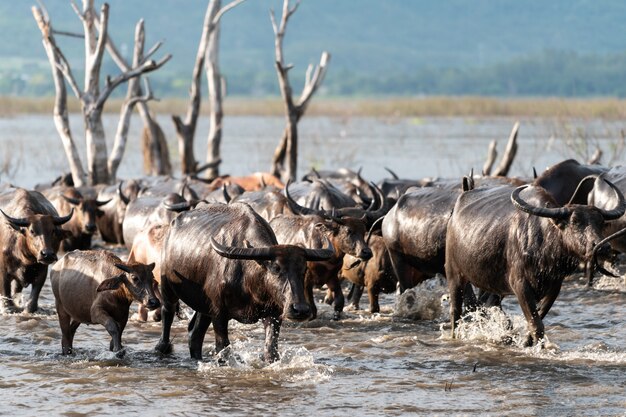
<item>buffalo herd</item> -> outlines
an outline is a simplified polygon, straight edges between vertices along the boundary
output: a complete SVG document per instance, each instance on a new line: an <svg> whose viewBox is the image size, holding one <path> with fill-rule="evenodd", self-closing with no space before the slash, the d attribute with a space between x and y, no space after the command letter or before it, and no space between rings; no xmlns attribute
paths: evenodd
<svg viewBox="0 0 626 417"><path fill-rule="evenodd" d="M258 173L245 177L221 177L212 181L195 178L150 177L125 180L112 185L73 187L71 176L27 190L4 183L0 188L0 294L4 312L35 312L48 269L62 336L62 354L72 354L74 334L81 323L102 324L111 336L110 349L123 355L122 334L128 320L132 301L139 302L139 320L160 319L163 331L155 349L161 354L171 353L170 329L182 302L195 312L188 325L190 357L201 360L204 335L212 324L217 353L229 345L228 324L231 319L246 323L262 322L265 328L264 359L270 363L279 359L278 340L282 320L305 321L317 318L314 288L326 288L326 302L332 305L332 320L340 320L346 302L357 309L362 293L367 290L370 313L380 312L379 293L403 292L440 273L448 282L452 338L462 314L483 305L500 306L503 296L515 295L528 325L527 345L543 345L545 332L543 320L557 298L565 277L583 271L590 285L596 271L609 275L618 254L626 250L625 213L626 168L584 164L568 160L555 164L534 178L520 178L470 175L464 178L408 180L394 176L374 184L352 170L312 171L297 182L282 183L268 174ZM109 245L124 246L130 252L126 260L92 242L95 235ZM30 298L20 304L21 291L31 285Z"/></svg>

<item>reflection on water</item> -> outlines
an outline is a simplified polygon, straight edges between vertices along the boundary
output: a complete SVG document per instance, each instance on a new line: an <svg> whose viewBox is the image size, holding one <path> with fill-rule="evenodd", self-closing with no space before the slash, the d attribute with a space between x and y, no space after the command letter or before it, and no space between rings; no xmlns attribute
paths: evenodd
<svg viewBox="0 0 626 417"><path fill-rule="evenodd" d="M127 353L120 359L108 351L109 336L101 326L80 325L75 340L76 355L61 356L60 333L49 283L43 289L40 314L0 314L0 389L3 399L0 415L118 415L122 414L239 416L260 415L372 416L441 415L623 415L626 410L626 333L624 329L626 290L625 278L599 278L593 289L587 289L580 278L567 279L558 300L545 320L548 349L524 348L525 322L514 298L504 299L504 313L493 309L463 320L457 340L449 338L448 307L443 282L428 281L410 299L381 294L381 313L373 315L364 310L344 312L344 320L334 323L330 306L319 304L319 319L305 323L284 323L280 340L281 360L270 366L259 359L263 349L263 324L247 325L230 322L231 350L220 358L212 350L214 341L211 329L206 336L203 362L189 359L187 344L187 321L176 320L172 330L174 354L160 357L153 350L160 333L160 324L130 321L122 337ZM390 166L403 176L460 175L470 166L481 166L489 139L507 137L512 120L426 119L418 125L408 120L347 119L343 120L310 118L302 123L303 167L313 162L321 166L363 165L365 175L375 179L385 176L382 166ZM61 148L48 117L35 116L0 120L2 153L8 152L7 143L24 137L24 160L33 158L38 164L22 163L11 179L25 186L54 177L65 166ZM224 145L224 170L238 174L267 168L275 140L282 129L282 119L229 118ZM564 157L553 147L546 152L551 122L522 120L520 154L514 174L529 175L531 165L544 166ZM136 144L132 144L121 175L137 175ZM415 311L430 313L428 320L413 321ZM590 123L586 128L600 132L613 132L601 126ZM610 133L601 140L613 140ZM198 155L205 153L198 143Z"/></svg>

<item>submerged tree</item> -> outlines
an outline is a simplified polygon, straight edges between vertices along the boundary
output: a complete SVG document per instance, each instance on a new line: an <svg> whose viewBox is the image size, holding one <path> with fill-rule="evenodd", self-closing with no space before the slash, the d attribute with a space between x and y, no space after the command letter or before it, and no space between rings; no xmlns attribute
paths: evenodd
<svg viewBox="0 0 626 417"><path fill-rule="evenodd" d="M289 8L289 0L284 0L281 22L277 24L273 9L269 12L275 36L275 52L276 60L275 64L277 71L279 84L285 107L287 125L284 131L281 141L275 151L271 169L271 173L285 182L296 179L297 169L298 141L297 123L304 114L312 96L321 84L324 78L330 58L330 54L324 50L321 56L319 65L314 67L311 63L306 71L305 84L298 101L294 102L292 91L287 72L294 66L284 64L282 45L288 19L297 9L300 3L298 1L293 8Z"/></svg>
<svg viewBox="0 0 626 417"><path fill-rule="evenodd" d="M170 59L171 54L156 62L150 58L158 48L152 48L147 54L143 55L143 42L144 32L142 20L137 24L135 42L135 55L133 59L133 66L114 77L107 76L101 90L100 74L104 52L108 37L109 5L104 3L98 16L94 8L94 0L83 0L82 11L72 1L72 7L83 24L85 51L85 72L84 89L80 89L67 60L55 41L55 32L52 27L48 13L43 7L33 7L32 12L42 34L42 41L50 63L56 91L54 110L55 125L61 137L75 185L108 183L113 180L122 157L126 141L125 137L117 138L110 158L108 157L102 118L104 104L116 87L129 80L159 68ZM87 171L83 168L82 162L71 133L68 114L66 82L80 102L85 128ZM134 93L127 98L126 105L132 108L133 103L149 100L152 96L149 90L149 84L146 84L146 96L138 96ZM124 135L128 132L122 127L118 128L118 133ZM125 123L124 111L120 123Z"/></svg>
<svg viewBox="0 0 626 417"><path fill-rule="evenodd" d="M222 77L219 70L219 22L224 13L246 0L235 0L221 8L221 0L210 0L205 15L202 32L194 65L190 90L190 100L184 121L179 115L172 115L178 138L182 174L195 175L202 171L207 170L207 178L213 178L218 176L218 167L221 161L220 154L220 147L222 132L222 120L223 116L222 103L223 96ZM207 163L199 168L194 153L194 138L201 105L201 77L203 65L205 67L208 83L210 114L210 129L208 139Z"/></svg>

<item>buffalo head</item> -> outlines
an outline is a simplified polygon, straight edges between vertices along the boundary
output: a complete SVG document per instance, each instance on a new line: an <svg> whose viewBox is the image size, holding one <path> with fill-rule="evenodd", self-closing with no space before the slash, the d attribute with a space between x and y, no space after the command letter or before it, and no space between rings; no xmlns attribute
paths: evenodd
<svg viewBox="0 0 626 417"><path fill-rule="evenodd" d="M130 264L114 264L117 268L124 272L116 277L105 280L97 288L98 292L117 289L123 286L131 298L145 305L148 309L152 310L160 307L160 302L154 291L154 282L153 271L155 266L154 262L148 265L138 263Z"/></svg>
<svg viewBox="0 0 626 417"><path fill-rule="evenodd" d="M305 300L304 291L304 278L307 261L320 261L328 259L335 253L330 241L325 249L308 249L293 245L276 245L261 248L247 247L229 247L220 244L211 237L211 243L214 250L220 255L230 259L254 260L258 262L266 269L270 279L276 279L282 289L283 315L287 319L300 321L310 318L312 310Z"/></svg>
<svg viewBox="0 0 626 417"><path fill-rule="evenodd" d="M50 264L56 261L57 257L56 253L59 249L60 243L66 236L66 232L59 227L68 222L72 217L74 212L73 208L67 216L59 216L38 214L29 216L24 218L16 218L10 216L0 209L0 211L9 225L24 236L26 247L31 256L35 258L39 264Z"/></svg>

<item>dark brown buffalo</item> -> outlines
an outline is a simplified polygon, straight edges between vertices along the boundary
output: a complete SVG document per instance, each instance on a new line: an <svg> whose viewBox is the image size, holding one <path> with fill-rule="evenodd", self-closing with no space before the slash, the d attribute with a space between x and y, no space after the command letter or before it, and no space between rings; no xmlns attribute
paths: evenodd
<svg viewBox="0 0 626 417"><path fill-rule="evenodd" d="M610 246L605 243L597 247L602 238L602 231L606 222L621 217L626 209L623 195L611 185L617 197L618 206L610 210L604 210L588 205L568 204L561 208L547 190L536 186L479 188L465 192L459 197L448 225L446 240L446 273L450 295L450 311L453 338L456 324L460 318L464 288L469 283L491 293L503 296L512 294L516 295L529 327L528 346L538 342L544 337L543 319L558 296L564 277L575 272L582 260L591 261L596 255L601 259L610 255Z"/></svg>
<svg viewBox="0 0 626 417"><path fill-rule="evenodd" d="M587 182L580 184L583 178L593 175L598 175L607 171L608 168L597 165L583 165L573 159L569 159L556 164L550 167L534 180L533 185L540 186L550 193L558 204L562 206L568 203L587 204L587 196L591 189L593 184ZM579 190L579 183L581 186Z"/></svg>
<svg viewBox="0 0 626 417"><path fill-rule="evenodd" d="M162 278L161 291L163 297L162 318L162 336L155 350L164 353L171 351L170 332L176 305L179 299L196 311L189 325L189 349L192 358L201 359L203 339L209 326L213 322L217 353L228 346L228 322L231 318L244 323L253 323L262 318L265 328L265 343L264 356L267 361L278 360L278 337L282 319L305 320L310 317L311 309L304 299L303 280L307 261L322 261L333 255L333 248L311 249L290 245L279 245L269 224L245 204L209 204L181 214L173 221L163 244L161 271Z"/></svg>
<svg viewBox="0 0 626 417"><path fill-rule="evenodd" d="M52 290L55 298L58 317L62 333L62 351L64 355L72 353L75 332L81 323L92 324L102 324L111 336L110 351L118 352L122 350L121 336L129 318L129 309L133 300L146 304L151 309L157 308L160 304L153 291L153 272L154 264L147 265L133 262L124 263L115 255L107 251L74 251L67 254L52 267L50 276Z"/></svg>
<svg viewBox="0 0 626 417"><path fill-rule="evenodd" d="M108 201L98 201L95 197L95 193L87 191L92 197L88 195L84 196L79 190L73 187L54 187L43 192L44 194L54 206L59 214L63 216L69 214L72 210L75 213L70 221L64 224L62 228L70 233L70 236L63 240L61 244L61 250L67 252L76 249L84 250L90 248L93 235L97 230L96 220L105 213L99 208L110 202Z"/></svg>
<svg viewBox="0 0 626 417"><path fill-rule="evenodd" d="M456 202L462 190L462 184L458 180L442 182L437 186L418 188L412 188L403 195L382 220L382 235L398 280L399 286L401 292L439 274L445 274L446 230ZM474 179L476 187L491 187L503 184L512 184L520 185L517 180L501 177L486 177Z"/></svg>
<svg viewBox="0 0 626 417"><path fill-rule="evenodd" d="M286 214L280 215L271 220L270 224L275 231L279 242L287 244L300 245L316 248L321 248L326 240L331 240L335 251L334 255L324 262L315 262L308 265L305 281L305 293L307 301L312 307L313 311L312 318L316 318L317 312L313 297L313 288L326 285L329 292L326 302L332 303L334 312L334 320L339 319L345 303L345 299L342 292L338 274L343 264L343 258L346 253L363 260L367 260L372 257L372 253L364 240L366 229L366 217L361 218L345 217L340 218L328 215L324 211L309 209L301 206L291 199L290 190L286 187L285 192L291 211L296 214Z"/></svg>
<svg viewBox="0 0 626 417"><path fill-rule="evenodd" d="M72 212L64 217L59 216L53 205L39 192L18 188L0 195L0 209L3 217L0 222L0 292L3 307L10 309L16 308L12 297L21 292L23 288L32 285L31 296L25 311L32 313L38 309L38 298L47 275L48 265L56 261L60 243L66 236L67 232L60 227L72 218ZM16 284L15 295L11 293L13 280Z"/></svg>
<svg viewBox="0 0 626 417"><path fill-rule="evenodd" d="M108 201L108 203L99 207L103 214L96 219L96 223L101 236L105 242L111 243L124 244L123 233L123 222L128 204L136 199L140 191L141 187L140 182L136 180L130 180L128 181L123 181L117 184L104 187L98 192L98 201Z"/></svg>
<svg viewBox="0 0 626 417"><path fill-rule="evenodd" d="M389 294L395 291L397 286L397 279L394 273L389 256L382 237L383 236L373 235L366 241L373 254L372 258L366 261L363 261L348 254L344 255L343 264L340 273L340 277L349 281L354 285L353 290L355 293L348 297L352 302L355 309L359 309L359 301L363 291L363 287L367 289L371 314L380 312L379 299L379 295L381 292Z"/></svg>

